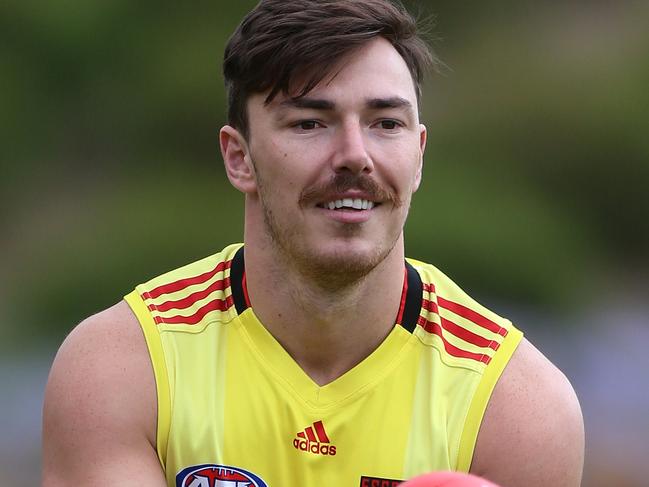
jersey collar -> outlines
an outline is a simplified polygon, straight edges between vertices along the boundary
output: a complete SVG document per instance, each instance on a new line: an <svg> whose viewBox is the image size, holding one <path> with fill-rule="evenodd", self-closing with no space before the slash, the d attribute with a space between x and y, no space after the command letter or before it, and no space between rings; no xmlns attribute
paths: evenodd
<svg viewBox="0 0 649 487"><path fill-rule="evenodd" d="M402 326L411 333L415 330L420 313L422 304L422 284L421 279L416 269L406 261L404 271L404 280L400 308L397 316L396 323ZM240 315L251 306L247 290L245 270L244 251L243 245L236 253L232 260L230 275L231 289L234 302L237 312Z"/></svg>

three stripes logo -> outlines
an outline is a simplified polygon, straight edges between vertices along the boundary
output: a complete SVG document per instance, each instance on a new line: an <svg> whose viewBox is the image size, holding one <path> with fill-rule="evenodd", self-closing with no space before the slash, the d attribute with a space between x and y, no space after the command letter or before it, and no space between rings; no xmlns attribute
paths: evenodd
<svg viewBox="0 0 649 487"><path fill-rule="evenodd" d="M315 454L336 456L336 448L331 442L326 432L322 421L317 421L303 431L297 433L296 437L293 441L294 447L298 450Z"/></svg>

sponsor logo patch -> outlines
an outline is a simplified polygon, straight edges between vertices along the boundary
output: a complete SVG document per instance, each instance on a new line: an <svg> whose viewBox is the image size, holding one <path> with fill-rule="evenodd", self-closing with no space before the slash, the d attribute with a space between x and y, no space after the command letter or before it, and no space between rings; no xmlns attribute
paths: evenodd
<svg viewBox="0 0 649 487"><path fill-rule="evenodd" d="M188 467L180 471L176 477L176 487L268 487L266 483L258 476L250 472L240 468L230 466L211 464L202 464Z"/></svg>
<svg viewBox="0 0 649 487"><path fill-rule="evenodd" d="M332 445L330 440L326 432L322 421L317 421L300 432L296 433L296 437L293 441L293 446L298 450L320 455L328 455L332 456L336 455L336 446Z"/></svg>
<svg viewBox="0 0 649 487"><path fill-rule="evenodd" d="M359 487L395 487L399 485L404 481L400 480L383 478L374 477L362 476L360 482Z"/></svg>

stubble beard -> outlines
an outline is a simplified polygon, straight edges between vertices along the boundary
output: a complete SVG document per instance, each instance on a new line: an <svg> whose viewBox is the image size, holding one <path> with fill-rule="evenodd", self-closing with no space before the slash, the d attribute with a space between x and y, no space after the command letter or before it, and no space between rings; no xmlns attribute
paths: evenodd
<svg viewBox="0 0 649 487"><path fill-rule="evenodd" d="M296 226L281 224L278 220L267 201L266 187L260 179L258 174L258 192L264 220L265 230L271 244L284 265L291 267L324 291L331 292L342 291L360 282L367 276L382 262L387 258L394 249L401 235L401 230L389 241L378 242L371 251L354 253L341 251L323 252L304 244ZM361 230L357 224L344 224L342 229L350 238ZM395 212L403 203L394 196ZM311 190L308 195L318 192Z"/></svg>

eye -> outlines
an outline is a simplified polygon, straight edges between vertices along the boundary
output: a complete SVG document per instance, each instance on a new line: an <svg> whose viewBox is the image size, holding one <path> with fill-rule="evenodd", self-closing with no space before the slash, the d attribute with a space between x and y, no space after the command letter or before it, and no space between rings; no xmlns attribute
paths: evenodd
<svg viewBox="0 0 649 487"><path fill-rule="evenodd" d="M318 121L314 120L304 120L296 123L294 126L295 127L305 131L310 131L315 129L321 126L321 125Z"/></svg>
<svg viewBox="0 0 649 487"><path fill-rule="evenodd" d="M387 130L391 130L389 131L395 130L402 126L398 121L391 119L386 119L378 122L379 127L382 129Z"/></svg>

